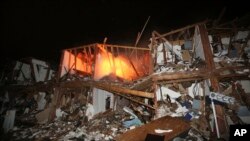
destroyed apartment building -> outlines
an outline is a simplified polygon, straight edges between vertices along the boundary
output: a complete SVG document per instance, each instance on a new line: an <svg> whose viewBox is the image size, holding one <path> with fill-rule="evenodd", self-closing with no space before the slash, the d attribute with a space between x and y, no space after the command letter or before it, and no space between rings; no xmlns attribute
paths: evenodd
<svg viewBox="0 0 250 141"><path fill-rule="evenodd" d="M204 21L162 34L153 30L148 47L143 47L112 45L104 43L96 43L63 50L58 72L51 78L49 66L38 69L32 66L33 71L40 75L33 84L23 83L19 91L14 91L18 85L8 85L2 90L4 94L1 98L1 117L3 132L7 137L3 135L6 139L19 140L39 140L43 139L52 140L115 140L119 141L170 140L214 140L218 138L229 139L229 125L238 124L250 124L250 95L250 69L249 65L250 51L250 34L249 26L244 26L239 22L233 21L219 25L211 24L211 21ZM19 74L15 79L25 79L30 77L25 73L30 73L25 65L19 62L15 67ZM34 64L46 65L33 59ZM39 74L46 69L46 73ZM12 96L16 98L10 100Z"/></svg>
<svg viewBox="0 0 250 141"><path fill-rule="evenodd" d="M52 69L49 63L48 63L44 61L33 58L23 58L23 59L6 64L6 66L3 71L1 75L1 84L7 84L24 85L35 84L33 83L48 81L55 75L55 70Z"/></svg>

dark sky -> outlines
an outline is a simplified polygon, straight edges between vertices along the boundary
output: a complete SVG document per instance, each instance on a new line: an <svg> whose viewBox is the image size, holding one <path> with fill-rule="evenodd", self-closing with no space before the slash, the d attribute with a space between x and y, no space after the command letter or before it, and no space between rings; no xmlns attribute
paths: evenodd
<svg viewBox="0 0 250 141"><path fill-rule="evenodd" d="M221 10L226 7L226 12L223 18L231 20L235 17L243 16L247 12L249 8L246 1L226 1L218 0L210 1L170 0L160 1L154 0L150 1L144 0L64 0L1 0L1 56L2 60L6 58L17 59L29 57L53 61L59 64L60 51L65 48L70 48L75 46L103 41L104 37L108 37L107 43L111 44L134 45L137 34L142 28L149 15L151 18L142 37L141 45L147 44L150 33L154 30L164 33L170 30L210 18L217 18Z"/></svg>

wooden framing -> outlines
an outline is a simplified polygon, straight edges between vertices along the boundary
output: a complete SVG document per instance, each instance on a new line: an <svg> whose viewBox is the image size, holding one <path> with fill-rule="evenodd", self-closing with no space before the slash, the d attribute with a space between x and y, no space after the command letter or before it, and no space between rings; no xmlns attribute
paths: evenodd
<svg viewBox="0 0 250 141"><path fill-rule="evenodd" d="M155 36L155 40L166 37L167 36L180 32L185 30L189 29L198 25L203 25L208 22L207 21L206 19L205 21L193 24L187 26L174 30L167 33L161 34L160 36L156 37Z"/></svg>
<svg viewBox="0 0 250 141"><path fill-rule="evenodd" d="M197 71L184 72L162 73L153 75L152 78L153 83L152 84L155 89L156 89L158 84L165 83L163 84L172 83L190 81L200 80L204 80L209 79L211 83L212 88L214 92L220 92L219 86L219 82L220 80L230 78L228 79L237 78L249 79L250 73L248 72L247 72L243 74L229 74L223 75L219 73L225 70L249 69L250 67L248 66L225 67L224 67L217 69L215 67L213 56L210 46L210 44L206 27L207 20L202 22L186 26L182 28L177 29L164 34L160 34L156 31L153 31L152 34L151 48L155 50L156 50L154 44L157 40L161 41L169 41L164 37L171 36L177 33L182 32L189 29L194 27L198 27L202 45L203 48L206 65L206 69ZM217 118L219 122L219 129L221 134L225 133L227 130L225 116L224 109L222 106L218 105L216 107L217 116L218 114ZM157 102L158 101L154 100L155 105L154 105L157 110Z"/></svg>

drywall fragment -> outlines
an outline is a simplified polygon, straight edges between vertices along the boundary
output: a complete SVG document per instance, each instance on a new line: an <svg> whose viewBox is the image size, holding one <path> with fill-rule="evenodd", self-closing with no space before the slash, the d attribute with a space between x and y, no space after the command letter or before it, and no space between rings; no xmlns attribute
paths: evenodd
<svg viewBox="0 0 250 141"><path fill-rule="evenodd" d="M164 101L167 97L167 94L171 99L172 100L173 100L181 96L182 95L178 92L176 92L166 87L159 87L156 92L157 98L158 101L162 99L164 99Z"/></svg>
<svg viewBox="0 0 250 141"><path fill-rule="evenodd" d="M46 94L45 92L39 92L39 94L37 98L37 103L38 105L37 110L43 110L45 108L46 102L45 98Z"/></svg>
<svg viewBox="0 0 250 141"><path fill-rule="evenodd" d="M56 118L59 119L62 117L63 117L63 115L67 114L65 112L60 109L62 108L57 108L56 111Z"/></svg>
<svg viewBox="0 0 250 141"><path fill-rule="evenodd" d="M15 116L16 110L8 110L6 113L4 120L3 126L4 130L5 134L6 133L11 129L14 127Z"/></svg>
<svg viewBox="0 0 250 141"><path fill-rule="evenodd" d="M85 115L87 116L88 120L88 121L92 119L94 115L94 108L92 104L88 103L87 105L87 109Z"/></svg>
<svg viewBox="0 0 250 141"><path fill-rule="evenodd" d="M135 118L138 118L133 112L130 108L125 106L123 109L123 110Z"/></svg>
<svg viewBox="0 0 250 141"><path fill-rule="evenodd" d="M200 85L200 83L193 83L188 89L188 95L193 98L195 97L193 96L203 96L203 90Z"/></svg>

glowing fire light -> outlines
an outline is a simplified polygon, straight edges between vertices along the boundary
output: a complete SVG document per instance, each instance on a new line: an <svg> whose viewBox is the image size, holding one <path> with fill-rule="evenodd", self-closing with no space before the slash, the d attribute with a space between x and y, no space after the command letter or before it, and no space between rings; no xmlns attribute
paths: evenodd
<svg viewBox="0 0 250 141"><path fill-rule="evenodd" d="M95 66L95 70L94 79L97 80L98 80L104 77L104 76L113 75L124 79L130 81L138 77L136 73L128 59L124 56L120 55L116 57L105 49L103 45L98 44L98 47L101 51L97 54L96 59Z"/></svg>

